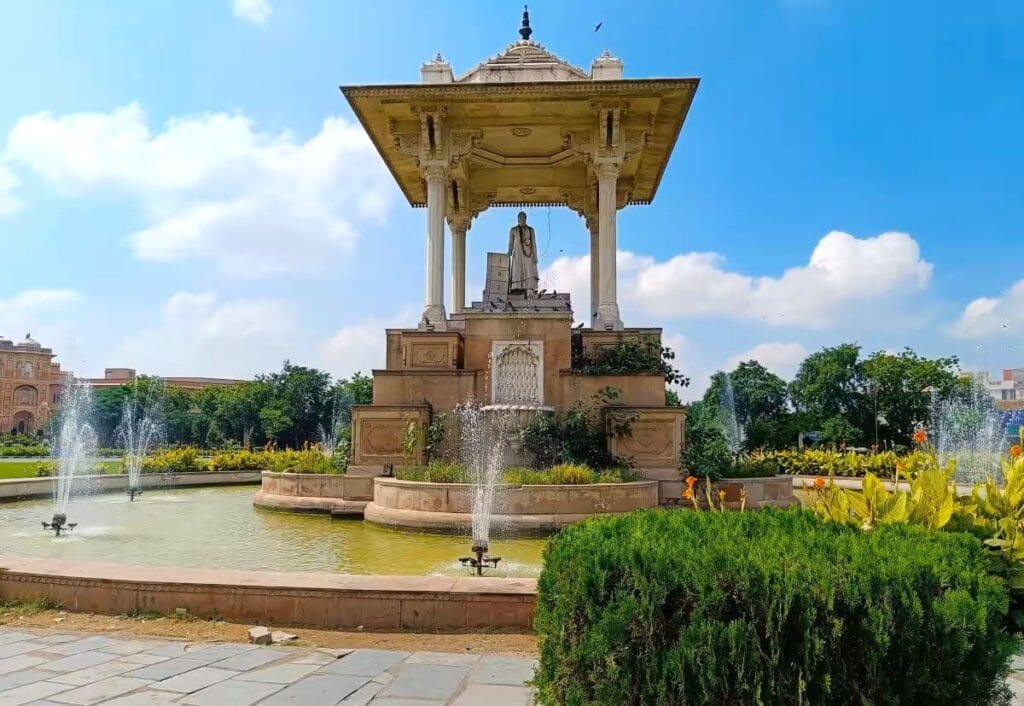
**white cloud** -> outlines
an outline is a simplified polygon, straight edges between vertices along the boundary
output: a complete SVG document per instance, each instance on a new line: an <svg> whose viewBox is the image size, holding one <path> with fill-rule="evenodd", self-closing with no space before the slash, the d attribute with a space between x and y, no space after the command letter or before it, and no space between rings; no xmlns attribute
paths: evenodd
<svg viewBox="0 0 1024 706"><path fill-rule="evenodd" d="M891 232L868 238L859 238L834 230L819 240L806 266L790 268L778 276L755 277L724 269L724 257L715 253L685 253L663 262L622 250L617 254L620 305L659 319L701 316L760 321L766 324L822 329L831 327L837 317L857 302L875 301L898 292L916 292L925 289L930 281L933 265L923 260L917 242L908 234ZM570 290L576 303L589 301L589 255L576 258L560 258L543 272L542 280Z"/></svg>
<svg viewBox="0 0 1024 706"><path fill-rule="evenodd" d="M766 342L757 345L745 351L729 357L720 369L728 371L734 370L740 363L752 360L756 360L766 368L780 377L787 380L792 379L798 369L800 364L808 356L808 352L800 343L790 342Z"/></svg>
<svg viewBox="0 0 1024 706"><path fill-rule="evenodd" d="M338 378L347 377L356 372L368 374L374 369L385 369L385 348L384 323L375 319L341 327L334 335L318 346L319 364Z"/></svg>
<svg viewBox="0 0 1024 706"><path fill-rule="evenodd" d="M27 289L0 300L0 334L12 338L20 334L22 328L28 331L45 318L55 314L59 315L65 313L71 306L80 302L82 298L78 292L70 289Z"/></svg>
<svg viewBox="0 0 1024 706"><path fill-rule="evenodd" d="M885 233L875 237L862 239L833 230L818 242L806 266L790 268L778 277L753 277L723 270L723 257L712 253L692 253L678 256L640 271L633 286L633 295L641 308L651 314L672 317L692 315L720 315L734 318L760 320L768 324L828 328L836 316L851 302L876 299L898 290L918 291L924 289L930 280L932 265L922 260L917 242L905 233Z"/></svg>
<svg viewBox="0 0 1024 706"><path fill-rule="evenodd" d="M272 6L268 0L232 0L232 10L234 15L242 19L255 24L260 25L264 24L272 12Z"/></svg>
<svg viewBox="0 0 1024 706"><path fill-rule="evenodd" d="M0 335L16 342L28 333L45 347L51 347L60 354L65 354L62 359L67 360L68 349L75 340L79 314L78 306L83 300L83 296L73 289L27 289L0 298Z"/></svg>
<svg viewBox="0 0 1024 706"><path fill-rule="evenodd" d="M358 372L369 375L373 369L382 369L386 367L386 348L385 329L415 321L415 308L409 307L392 317L372 318L343 326L318 346L318 359L321 366L338 378L350 377L353 373Z"/></svg>
<svg viewBox="0 0 1024 706"><path fill-rule="evenodd" d="M58 116L45 112L21 118L8 135L6 157L9 163L25 165L59 190L72 194L94 191L126 194L137 198L150 225L129 236L132 252L140 259L158 261L192 259L213 262L223 274L242 277L289 274L320 274L350 250L359 236L359 225L384 218L396 189L362 128L337 117L325 120L319 132L304 142L287 132L274 134L258 131L245 115L220 113L172 118L161 132L152 133L140 105L133 103L106 113L80 113Z"/></svg>
<svg viewBox="0 0 1024 706"><path fill-rule="evenodd" d="M19 182L11 171L0 164L0 217L12 214L20 210L22 206L21 201L14 196L14 191Z"/></svg>
<svg viewBox="0 0 1024 706"><path fill-rule="evenodd" d="M1020 280L996 298L978 298L969 303L951 329L954 336L966 339L974 339L1007 336L1019 336L1024 333L1024 280Z"/></svg>
<svg viewBox="0 0 1024 706"><path fill-rule="evenodd" d="M179 292L170 297L162 308L159 320L155 326L131 336L120 344L109 357L109 365L138 368L141 372L171 376L180 375L243 378L278 369L284 359L294 355L299 347L295 338L296 314L290 305L279 299L235 299L222 301L213 293Z"/></svg>

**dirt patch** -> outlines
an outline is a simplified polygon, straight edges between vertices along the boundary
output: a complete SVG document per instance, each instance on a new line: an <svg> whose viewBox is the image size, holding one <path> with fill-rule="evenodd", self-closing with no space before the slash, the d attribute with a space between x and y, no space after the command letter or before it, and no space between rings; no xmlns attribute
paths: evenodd
<svg viewBox="0 0 1024 706"><path fill-rule="evenodd" d="M141 618L44 610L28 614L12 611L0 612L0 625L77 632L100 633L108 636L125 638L150 637L179 639L194 642L247 642L249 625L217 621L170 618ZM536 636L532 634L501 633L392 633L361 631L351 632L307 629L267 625L272 629L280 628L299 637L291 646L302 647L371 648L391 650L491 654L532 657L537 654Z"/></svg>

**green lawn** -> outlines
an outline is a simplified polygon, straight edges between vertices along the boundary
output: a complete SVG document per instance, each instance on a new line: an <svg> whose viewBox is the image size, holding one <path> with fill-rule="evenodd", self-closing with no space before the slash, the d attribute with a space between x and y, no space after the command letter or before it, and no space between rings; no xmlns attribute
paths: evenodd
<svg viewBox="0 0 1024 706"><path fill-rule="evenodd" d="M37 464L40 462L36 460L19 461L0 461L0 479L9 479L16 478L35 477ZM120 460L103 460L96 463L103 468L105 473L115 473L120 472L121 464Z"/></svg>

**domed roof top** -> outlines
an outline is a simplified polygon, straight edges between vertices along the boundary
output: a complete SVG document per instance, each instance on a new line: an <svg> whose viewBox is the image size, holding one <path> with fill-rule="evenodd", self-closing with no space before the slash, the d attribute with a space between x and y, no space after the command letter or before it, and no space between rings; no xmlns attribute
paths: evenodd
<svg viewBox="0 0 1024 706"><path fill-rule="evenodd" d="M40 344L36 340L32 339L30 334L26 334L25 339L17 344L16 343L16 347L37 350L42 348Z"/></svg>

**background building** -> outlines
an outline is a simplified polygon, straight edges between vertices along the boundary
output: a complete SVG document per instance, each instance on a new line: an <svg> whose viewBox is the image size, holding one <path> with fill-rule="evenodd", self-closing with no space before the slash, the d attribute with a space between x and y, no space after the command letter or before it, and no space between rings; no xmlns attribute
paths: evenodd
<svg viewBox="0 0 1024 706"><path fill-rule="evenodd" d="M35 433L45 425L58 402L66 377L59 364L53 362L55 355L51 348L44 348L27 334L25 339L17 343L0 336L0 432Z"/></svg>
<svg viewBox="0 0 1024 706"><path fill-rule="evenodd" d="M196 390L211 386L224 386L238 384L245 381L236 379L201 377L172 377L152 376L159 378L166 386ZM131 368L105 368L103 378L86 379L94 388L115 387L131 383L137 376L136 370Z"/></svg>
<svg viewBox="0 0 1024 706"><path fill-rule="evenodd" d="M997 379L993 379L988 372L972 372L968 374L971 378L986 389L995 401L997 406L1001 409L1019 409L1024 408L1024 368L1014 368L1010 369L1003 369L1001 376Z"/></svg>

